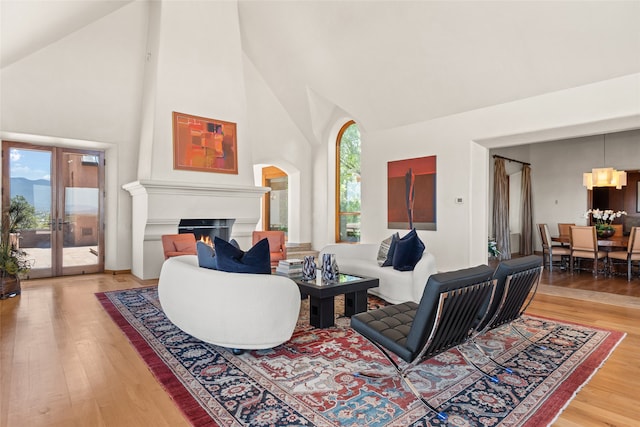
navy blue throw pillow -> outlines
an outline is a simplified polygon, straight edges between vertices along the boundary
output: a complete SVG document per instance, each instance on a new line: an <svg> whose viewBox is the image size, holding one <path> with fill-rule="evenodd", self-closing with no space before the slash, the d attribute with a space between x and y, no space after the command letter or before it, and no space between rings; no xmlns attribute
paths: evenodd
<svg viewBox="0 0 640 427"><path fill-rule="evenodd" d="M197 241L196 245L198 261L199 266L205 268L213 269L217 269L217 265L215 256L215 252L212 246L207 244L202 241Z"/></svg>
<svg viewBox="0 0 640 427"><path fill-rule="evenodd" d="M393 268L400 271L412 271L416 265L420 260L425 249L425 245L420 239L415 229L412 229L408 234L398 240L393 256Z"/></svg>
<svg viewBox="0 0 640 427"><path fill-rule="evenodd" d="M252 248L245 252L235 247L230 243L215 236L214 241L216 252L217 269L221 271L230 272L242 273L271 274L271 266L268 240L265 238L256 243Z"/></svg>
<svg viewBox="0 0 640 427"><path fill-rule="evenodd" d="M396 233L392 235L392 239L388 251L386 260L383 262L382 267L392 266L393 264L393 260L395 251L397 247L397 244L399 239L399 235L396 231Z"/></svg>

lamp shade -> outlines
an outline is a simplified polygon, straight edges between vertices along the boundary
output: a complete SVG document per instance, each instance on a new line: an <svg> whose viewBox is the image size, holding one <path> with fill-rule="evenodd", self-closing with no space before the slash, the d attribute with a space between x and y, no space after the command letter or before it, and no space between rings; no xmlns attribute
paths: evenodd
<svg viewBox="0 0 640 427"><path fill-rule="evenodd" d="M594 168L591 173L583 173L583 184L588 190L592 190L595 187L615 187L616 189L620 189L627 184L627 177L625 171L618 171L612 168Z"/></svg>

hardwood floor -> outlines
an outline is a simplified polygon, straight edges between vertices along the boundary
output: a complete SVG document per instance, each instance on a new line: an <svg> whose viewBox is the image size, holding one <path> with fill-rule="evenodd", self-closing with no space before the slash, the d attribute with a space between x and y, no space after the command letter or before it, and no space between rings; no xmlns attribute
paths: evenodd
<svg viewBox="0 0 640 427"><path fill-rule="evenodd" d="M153 285L157 281L140 281L129 275L110 275L104 274L24 281L22 296L0 302L0 426L184 426L189 425L172 401L152 375L127 339L102 308L94 293L104 291ZM640 347L640 308L610 304L610 294L587 292L589 299L575 299L574 290L606 290L619 295L626 301L639 302L640 278L628 283L625 279L593 279L588 272L571 276L560 271L544 272L543 282L552 286L543 286L529 309L529 313L605 328L625 331L627 336L593 378L577 395L556 421L554 426L625 426L640 425L640 390L638 354ZM551 290L563 293L568 296L550 295Z"/></svg>

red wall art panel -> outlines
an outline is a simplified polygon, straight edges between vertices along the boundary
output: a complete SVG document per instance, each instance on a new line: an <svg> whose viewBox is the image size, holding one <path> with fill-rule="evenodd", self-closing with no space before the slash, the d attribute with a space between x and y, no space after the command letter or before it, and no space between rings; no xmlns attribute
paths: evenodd
<svg viewBox="0 0 640 427"><path fill-rule="evenodd" d="M436 230L436 155L424 157L388 162L388 229L409 229L413 228L425 230Z"/></svg>

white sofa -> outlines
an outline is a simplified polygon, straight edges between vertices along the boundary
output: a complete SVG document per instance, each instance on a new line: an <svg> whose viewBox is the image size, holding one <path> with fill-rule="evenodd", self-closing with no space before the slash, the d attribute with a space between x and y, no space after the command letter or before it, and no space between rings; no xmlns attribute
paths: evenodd
<svg viewBox="0 0 640 427"><path fill-rule="evenodd" d="M425 286L430 275L437 272L435 258L431 253L424 251L421 259L416 265L413 271L399 271L390 267L379 267L377 260L377 255L380 244L359 243L361 244L331 244L324 247L321 251L319 257L321 263L322 255L326 253L335 253L339 271L343 273L348 273L379 279L379 287L369 289L368 292L394 304L412 301L419 303Z"/></svg>
<svg viewBox="0 0 640 427"><path fill-rule="evenodd" d="M199 267L196 254L168 258L162 265L158 287L159 300L163 310L171 322L187 333L203 341L236 350L272 348L289 340L295 327L299 314L301 298L298 287L291 279L281 276L262 274L228 273Z"/></svg>

